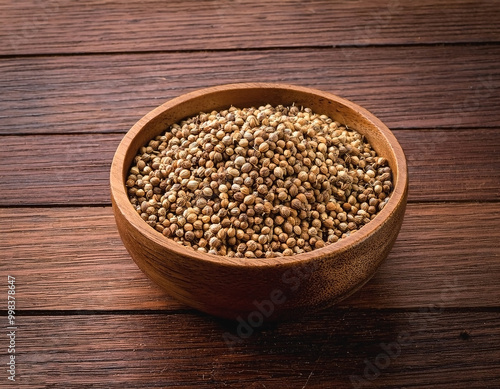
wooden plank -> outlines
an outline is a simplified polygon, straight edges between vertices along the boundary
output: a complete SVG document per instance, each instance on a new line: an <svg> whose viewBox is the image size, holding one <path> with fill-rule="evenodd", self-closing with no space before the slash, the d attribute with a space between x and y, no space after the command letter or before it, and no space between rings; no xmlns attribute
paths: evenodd
<svg viewBox="0 0 500 389"><path fill-rule="evenodd" d="M54 205L68 205L81 204L90 205L111 203L109 187L109 172L114 153L123 135L119 134L85 134L87 135L25 136L10 136L0 138L3 150L0 156L0 163L7 163L17 167L9 171L0 172L0 184L4 186L6 193L0 201L1 206ZM19 196L24 192L26 196Z"/></svg>
<svg viewBox="0 0 500 389"><path fill-rule="evenodd" d="M343 49L339 48L316 50L311 49L213 52L158 53L123 55L104 55L20 58L3 59L0 63L0 89L2 93L0 116L0 134L125 132L141 117L155 107L174 97L189 91L218 84L261 81L289 83L322 89L352 100L370 110L391 128L480 127L498 126L500 99L500 45L476 46L372 47Z"/></svg>
<svg viewBox="0 0 500 389"><path fill-rule="evenodd" d="M409 174L409 201L450 201L459 200L482 201L500 201L500 173L495 167L500 161L500 132L496 129L487 129L471 128L460 130L395 130L394 132L405 152L407 158Z"/></svg>
<svg viewBox="0 0 500 389"><path fill-rule="evenodd" d="M245 332L236 325L193 314L162 315L18 316L19 328L16 334L16 388L64 388L83 387L108 388L150 388L175 386L181 388L281 388L285 385L291 388L357 388L374 386L388 388L404 387L445 389L494 387L500 380L500 341L498 335L499 312L478 312L437 310L430 312L402 312L363 310L331 310L320 315L265 328L251 327ZM228 333L241 342L227 343Z"/></svg>
<svg viewBox="0 0 500 389"><path fill-rule="evenodd" d="M475 42L498 42L500 38L500 8L497 2L464 0L404 2L388 0L336 2L321 0L304 2L292 0L276 3L260 1L200 1L195 4L178 1L166 3L155 1L88 1L83 4L69 2L24 0L13 2L4 2L0 7L3 22L0 27L1 55L33 54L186 50L227 49L283 47L364 45Z"/></svg>
<svg viewBox="0 0 500 389"><path fill-rule="evenodd" d="M110 207L79 208L28 208L0 209L0 247L4 260L0 262L0 277L16 276L18 294L17 309L56 310L108 310L157 309L168 310L185 308L168 297L144 276L129 257L120 240ZM400 235L389 257L372 280L359 292L340 305L344 307L349 306L371 308L401 308L426 306L431 304L447 307L498 307L500 296L498 281L500 277L500 259L498 222L500 215L500 203L471 203L427 204L417 203L409 205Z"/></svg>
<svg viewBox="0 0 500 389"><path fill-rule="evenodd" d="M83 134L81 135L59 135L15 136L1 137L0 142L4 151L0 156L0 164L13 167L0 172L0 184L3 189L0 206L57 205L110 205L109 180L109 169L115 151L122 137L122 134ZM455 200L484 201L500 200L500 172L497 167L500 163L500 133L498 129L471 129L449 130L396 130L395 134L405 151L409 165L410 187L409 201L451 201ZM26 195L19 196L21 188Z"/></svg>

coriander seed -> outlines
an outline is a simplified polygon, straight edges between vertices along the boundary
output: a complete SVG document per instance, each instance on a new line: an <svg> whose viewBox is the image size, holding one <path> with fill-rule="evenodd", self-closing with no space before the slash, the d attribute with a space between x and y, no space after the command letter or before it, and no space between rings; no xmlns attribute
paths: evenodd
<svg viewBox="0 0 500 389"><path fill-rule="evenodd" d="M172 125L162 134L151 140L139 150L125 180L130 201L139 216L148 224L166 237L199 252L241 258L272 258L278 256L289 256L318 249L332 244L355 233L374 218L386 205L393 189L392 172L387 159L377 154L361 134L325 115L318 115L308 108L296 106L267 106L243 108L232 107L218 112L202 113Z"/></svg>

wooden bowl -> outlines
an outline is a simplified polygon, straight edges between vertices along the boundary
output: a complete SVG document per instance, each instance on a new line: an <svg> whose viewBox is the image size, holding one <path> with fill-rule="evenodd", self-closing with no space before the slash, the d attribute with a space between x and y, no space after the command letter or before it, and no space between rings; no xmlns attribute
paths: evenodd
<svg viewBox="0 0 500 389"><path fill-rule="evenodd" d="M110 176L112 205L119 232L125 246L134 260L142 271L177 300L197 309L221 317L242 320L251 325L258 325L265 320L292 318L307 312L331 306L359 289L372 277L393 246L402 224L407 198L407 166L403 151L393 134L379 119L358 105L329 93L309 88L281 84L250 83L217 86L189 93L171 100L150 112L137 122L123 138L113 159ZM134 209L128 198L125 182L131 164L139 148L164 131L172 124L203 111L221 110L233 105L241 108L268 104L301 105L321 114L325 114L365 135L378 154L386 158L393 172L394 190L385 207L374 219L354 234L335 243L313 251L289 257L259 259L233 258L202 253L183 246L165 237L145 223Z"/></svg>

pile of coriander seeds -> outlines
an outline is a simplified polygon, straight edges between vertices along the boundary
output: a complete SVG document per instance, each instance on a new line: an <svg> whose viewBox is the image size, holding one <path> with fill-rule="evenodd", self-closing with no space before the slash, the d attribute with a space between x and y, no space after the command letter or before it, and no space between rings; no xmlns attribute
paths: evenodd
<svg viewBox="0 0 500 389"><path fill-rule="evenodd" d="M377 155L362 134L326 116L314 113L311 109L295 106L275 106L267 105L256 108L231 108L219 112L201 113L172 126L140 149L132 164L126 183L130 201L145 222L168 238L200 252L234 257L265 258L294 255L324 247L354 233L372 220L387 202L393 187L391 170L385 158Z"/></svg>

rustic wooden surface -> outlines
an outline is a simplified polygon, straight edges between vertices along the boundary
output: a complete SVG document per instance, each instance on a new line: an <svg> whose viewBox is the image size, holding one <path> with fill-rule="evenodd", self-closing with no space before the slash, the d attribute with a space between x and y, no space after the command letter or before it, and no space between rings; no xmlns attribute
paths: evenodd
<svg viewBox="0 0 500 389"><path fill-rule="evenodd" d="M500 90L500 4L495 1L460 0L407 2L395 0L310 1L265 2L261 1L117 2L22 1L0 3L0 251L1 330L0 364L7 364L7 274L16 277L16 383L8 382L6 368L0 372L0 387L41 388L163 388L354 388L359 387L500 388ZM144 114L170 98L205 86L244 81L285 82L327 90L367 107L392 129L408 155L410 191L407 215L398 240L379 272L363 289L334 308L290 322L265 326L245 335L239 325L200 314L165 295L137 269L120 242L110 208L108 174L113 153L124 133Z"/></svg>

